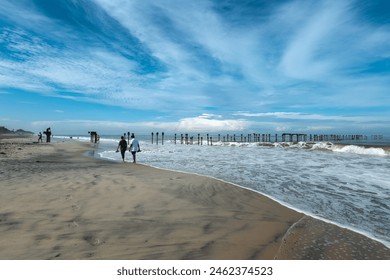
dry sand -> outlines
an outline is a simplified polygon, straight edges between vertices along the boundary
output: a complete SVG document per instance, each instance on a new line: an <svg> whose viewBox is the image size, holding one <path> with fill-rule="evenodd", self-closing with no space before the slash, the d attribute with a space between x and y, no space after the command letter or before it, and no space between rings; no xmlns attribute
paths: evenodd
<svg viewBox="0 0 390 280"><path fill-rule="evenodd" d="M257 193L217 180L200 176L156 169L139 164L117 163L85 156L85 152L94 149L89 143L33 143L33 139L0 139L0 259L74 259L138 259L303 259L390 259L390 249L380 243L353 232L303 215Z"/></svg>

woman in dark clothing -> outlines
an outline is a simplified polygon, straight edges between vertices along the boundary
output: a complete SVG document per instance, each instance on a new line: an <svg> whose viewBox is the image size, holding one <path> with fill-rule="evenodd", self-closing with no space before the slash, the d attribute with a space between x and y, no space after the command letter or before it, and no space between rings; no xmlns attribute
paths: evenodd
<svg viewBox="0 0 390 280"><path fill-rule="evenodd" d="M127 142L124 138L123 136L122 136L120 141L118 145L117 152L118 152L120 148L120 150L123 162L125 162L125 153L127 149Z"/></svg>

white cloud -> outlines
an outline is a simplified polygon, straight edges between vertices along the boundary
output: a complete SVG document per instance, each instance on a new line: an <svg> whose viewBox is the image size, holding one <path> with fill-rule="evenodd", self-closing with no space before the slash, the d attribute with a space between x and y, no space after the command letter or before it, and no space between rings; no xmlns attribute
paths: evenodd
<svg viewBox="0 0 390 280"><path fill-rule="evenodd" d="M276 112L258 113L254 113L238 112L233 115L239 116L250 117L256 118L254 117L266 117L283 119L300 120L307 120L330 121L347 121L360 122L381 121L385 121L390 119L390 117L370 116L363 115L357 116L328 115L312 114L297 112Z"/></svg>
<svg viewBox="0 0 390 280"><path fill-rule="evenodd" d="M265 117L263 116L270 117L268 116L275 117L292 116L299 116L301 113L282 112L276 112L258 113L251 113L243 112L240 112L233 114L238 116L253 117Z"/></svg>
<svg viewBox="0 0 390 280"><path fill-rule="evenodd" d="M335 129L335 127L333 126L310 126L306 128L305 127L304 131L330 131Z"/></svg>
<svg viewBox="0 0 390 280"><path fill-rule="evenodd" d="M322 80L332 74L340 61L335 60L337 53L326 53L334 51L334 47L330 44L335 43L338 36L338 29L343 26L348 15L348 6L345 1L323 1L318 3L316 9L307 10L307 14L303 15L306 19L297 29L295 35L291 40L283 55L280 65L281 68L286 75L293 78L313 80Z"/></svg>
<svg viewBox="0 0 390 280"><path fill-rule="evenodd" d="M225 95L234 96L237 92L225 89L235 88L246 91L246 87L261 83L265 85L269 79L262 69L262 56L259 50L259 34L252 30L235 29L228 25L228 19L221 18L211 7L211 1L197 1L185 3L181 1L157 2L143 2L94 0L109 14L130 31L132 35L136 36L142 43L168 70L159 83L155 84L155 89L165 90L177 95L185 91L194 96L200 97L210 95L214 88L226 90Z"/></svg>
<svg viewBox="0 0 390 280"><path fill-rule="evenodd" d="M114 131L116 132L121 130L126 131L130 129L134 131L138 131L143 133L155 130L170 132L204 132L211 131L209 132L228 131L243 131L249 127L249 122L242 119L237 120L233 119L224 119L220 116L211 114L204 114L199 116L190 118L184 118L174 122L166 122L162 121L158 122L119 122L111 121L89 120L72 120L38 121L32 122L32 126L35 128L50 126L55 127L61 133L68 130L69 127L75 128L76 126L79 131L87 131L91 130L102 131Z"/></svg>
<svg viewBox="0 0 390 280"><path fill-rule="evenodd" d="M283 132L290 131L291 129L291 127L287 126L276 126L275 131L278 132Z"/></svg>
<svg viewBox="0 0 390 280"><path fill-rule="evenodd" d="M245 130L248 126L248 122L245 120L221 119L215 119L213 115L204 115L206 114L200 116L191 118L187 118L181 119L178 123L176 130L179 131L204 132L207 131L217 132L218 131L240 131Z"/></svg>
<svg viewBox="0 0 390 280"><path fill-rule="evenodd" d="M181 48L179 44L168 38L163 31L163 26L162 26L154 21L158 15L159 11L153 3L145 1L144 2L124 1L120 1L95 0L107 13L117 20L144 44L148 48L152 51L154 56L161 60L164 64L176 69L182 69L188 75L189 73L196 74L192 69L192 67L187 63L190 58L186 52Z"/></svg>

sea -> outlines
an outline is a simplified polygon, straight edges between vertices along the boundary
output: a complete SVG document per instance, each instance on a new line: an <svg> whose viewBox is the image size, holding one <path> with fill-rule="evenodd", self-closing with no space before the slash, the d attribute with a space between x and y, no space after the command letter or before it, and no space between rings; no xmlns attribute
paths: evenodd
<svg viewBox="0 0 390 280"><path fill-rule="evenodd" d="M310 142L255 142L235 141L215 141L207 143L206 135L201 143L196 139L191 143L187 143L179 138L175 140L173 136L165 136L164 142L153 137L153 144L151 135L142 135L136 138L140 141L141 152L137 154L137 163L164 169L196 174L212 177L258 192L290 208L311 216L363 234L390 247L390 137L383 137L372 139L357 140ZM116 151L121 135L102 135L99 142L95 144L96 148L90 155L101 159L122 162L121 155ZM90 142L89 136L54 136L53 141L73 141ZM125 161L132 162L132 154L127 152Z"/></svg>

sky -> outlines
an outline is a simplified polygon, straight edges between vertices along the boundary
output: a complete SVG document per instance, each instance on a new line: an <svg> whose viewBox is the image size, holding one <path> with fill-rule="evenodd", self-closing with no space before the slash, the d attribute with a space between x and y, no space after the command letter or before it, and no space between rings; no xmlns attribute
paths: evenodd
<svg viewBox="0 0 390 280"><path fill-rule="evenodd" d="M86 134L90 131L97 131L101 134L123 133L129 131L140 133L159 132L173 133L208 132L304 133L390 135L390 1L384 0L309 0L196 0L1 0L0 11L0 125L12 129L25 129L36 133L51 127L54 134Z"/></svg>

